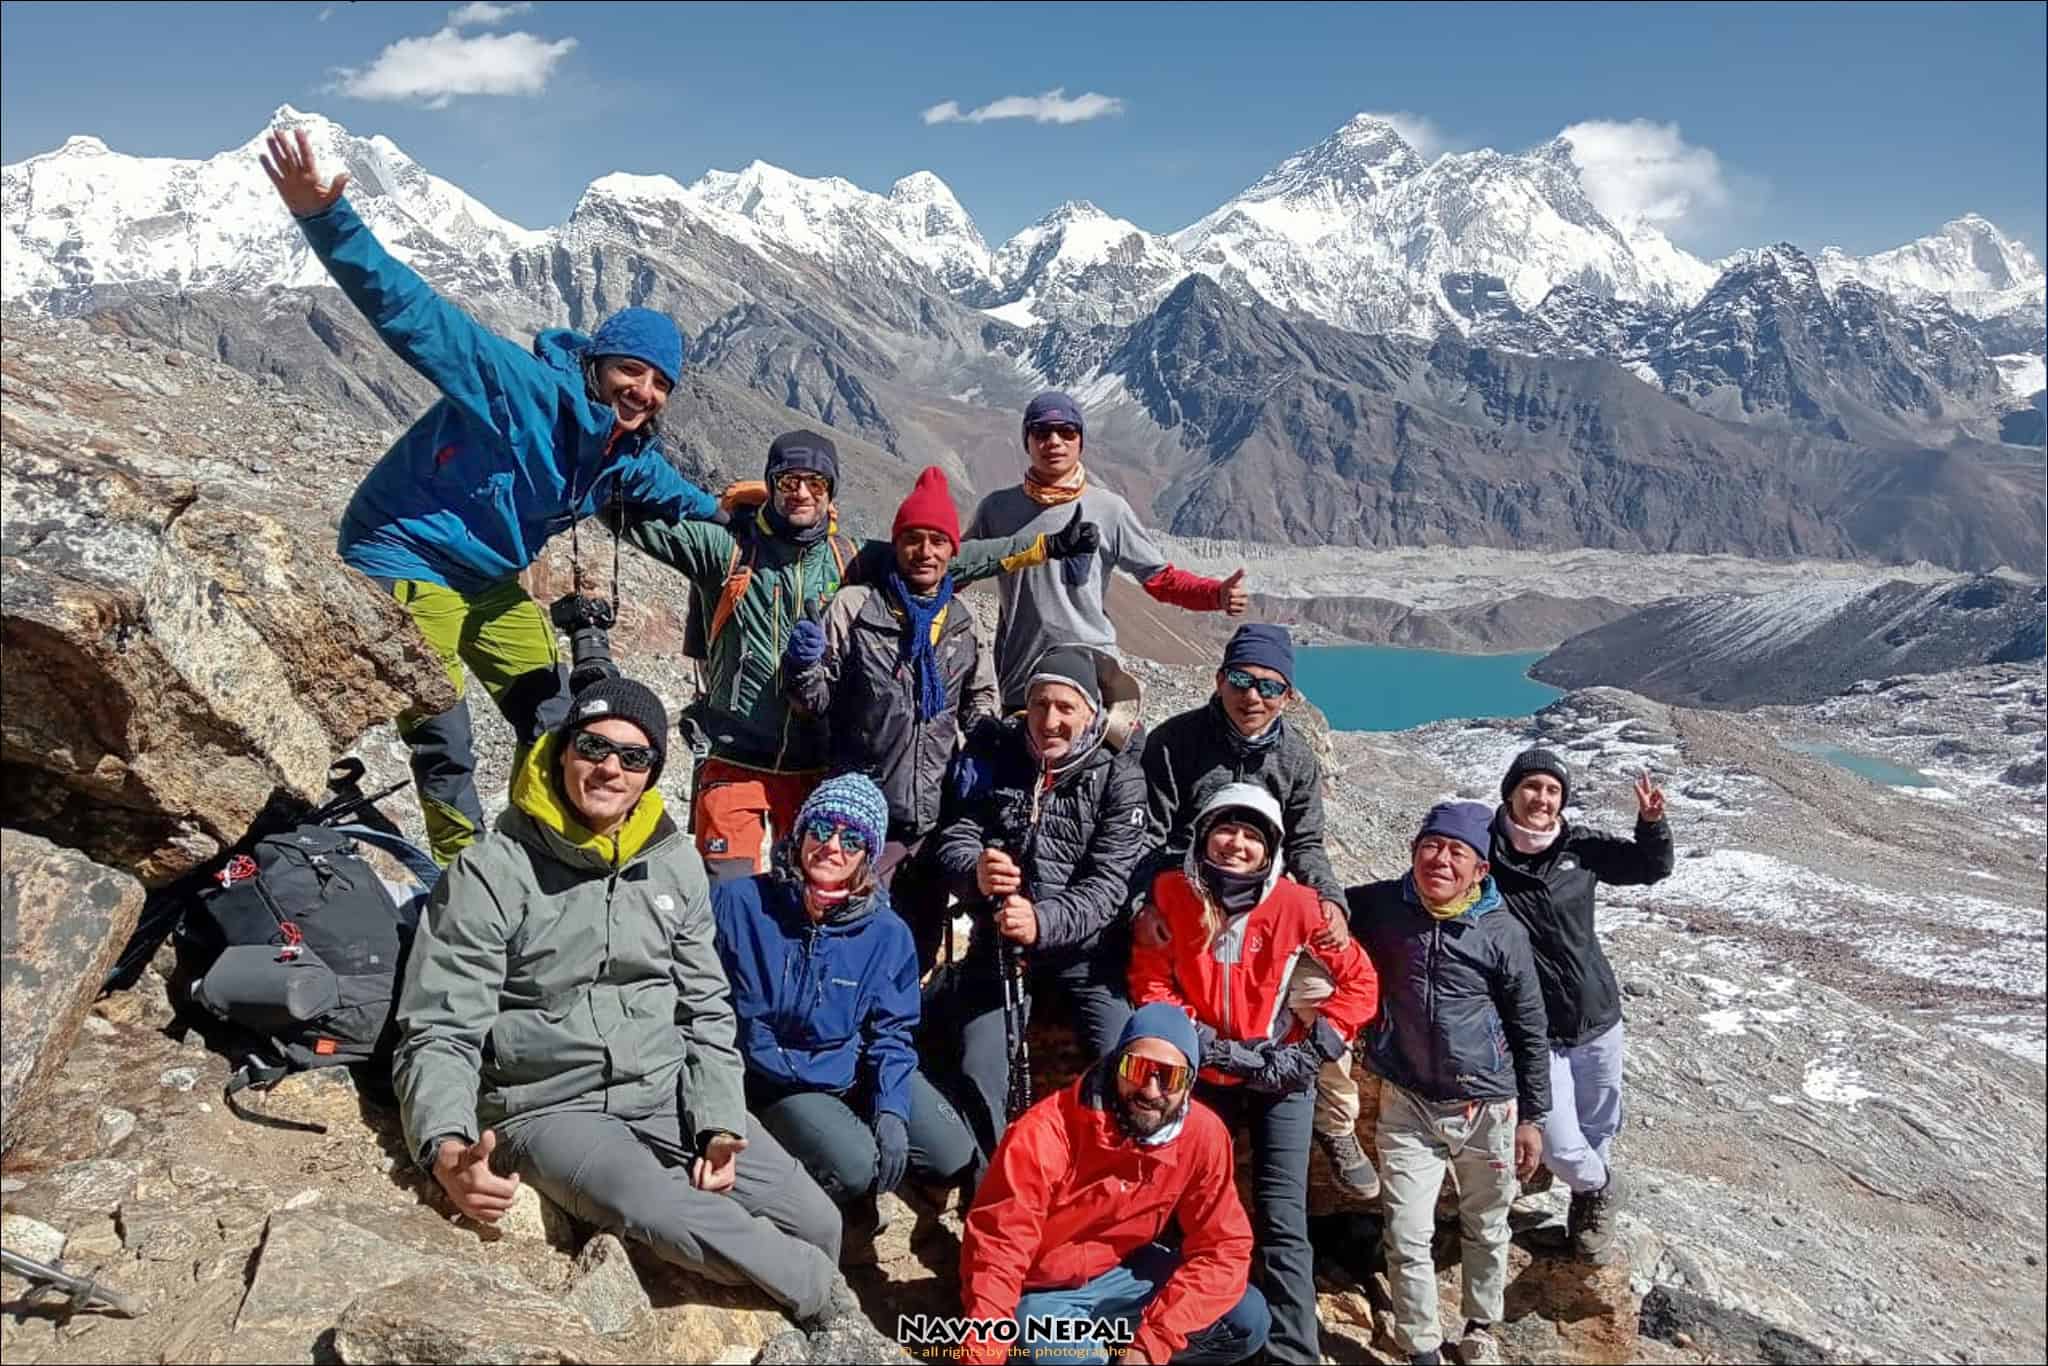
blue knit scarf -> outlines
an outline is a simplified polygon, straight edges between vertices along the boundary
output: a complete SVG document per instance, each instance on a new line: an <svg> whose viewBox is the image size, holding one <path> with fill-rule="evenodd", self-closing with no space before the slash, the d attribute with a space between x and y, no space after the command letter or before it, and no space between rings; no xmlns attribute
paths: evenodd
<svg viewBox="0 0 2048 1366"><path fill-rule="evenodd" d="M950 574L943 575L933 595L921 598L912 594L898 571L891 570L886 581L906 619L906 630L899 647L899 661L915 671L918 679L916 718L921 724L945 712L948 704L946 687L932 639L934 623L952 600L953 588Z"/></svg>

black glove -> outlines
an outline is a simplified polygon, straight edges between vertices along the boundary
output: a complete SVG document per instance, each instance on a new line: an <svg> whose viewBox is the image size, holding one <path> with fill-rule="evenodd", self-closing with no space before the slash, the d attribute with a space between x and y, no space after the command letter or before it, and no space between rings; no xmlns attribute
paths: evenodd
<svg viewBox="0 0 2048 1366"><path fill-rule="evenodd" d="M907 1128L903 1118L891 1112L884 1112L877 1117L874 1127L878 1158L875 1191L877 1195L892 1192L900 1185L906 1173L908 1158Z"/></svg>
<svg viewBox="0 0 2048 1366"><path fill-rule="evenodd" d="M1258 1070L1263 1061L1262 1051L1258 1046L1232 1040L1219 1039L1202 1043L1203 1065L1229 1076L1248 1077Z"/></svg>
<svg viewBox="0 0 2048 1366"><path fill-rule="evenodd" d="M1245 1084L1252 1090L1268 1094L1283 1095L1302 1090L1314 1085L1323 1061L1314 1044L1304 1041L1290 1045L1268 1044L1258 1050L1261 1056L1259 1066L1245 1076Z"/></svg>
<svg viewBox="0 0 2048 1366"><path fill-rule="evenodd" d="M1060 530L1047 536L1047 554L1050 559L1059 561L1096 554L1100 546L1099 531L1094 523L1082 520L1080 507L1076 507L1074 514L1068 525Z"/></svg>
<svg viewBox="0 0 2048 1366"><path fill-rule="evenodd" d="M722 526L729 527L732 522L732 517L729 511L722 506L714 508L711 512L694 520L699 520Z"/></svg>

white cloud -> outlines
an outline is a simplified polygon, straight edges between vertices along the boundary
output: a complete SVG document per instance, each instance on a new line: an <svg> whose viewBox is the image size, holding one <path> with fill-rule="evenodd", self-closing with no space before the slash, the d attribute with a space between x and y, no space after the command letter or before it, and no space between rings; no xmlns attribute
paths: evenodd
<svg viewBox="0 0 2048 1366"><path fill-rule="evenodd" d="M387 46L366 69L339 68L336 88L342 94L373 101L424 101L428 109L443 109L453 97L464 95L538 96L544 92L554 66L578 44L574 37L550 41L525 32L463 36L452 25L432 34L401 39Z"/></svg>
<svg viewBox="0 0 2048 1366"><path fill-rule="evenodd" d="M322 8L318 13L316 17L318 22L324 23L329 21L333 16L336 11L334 6L330 5Z"/></svg>
<svg viewBox="0 0 2048 1366"><path fill-rule="evenodd" d="M449 13L447 23L449 27L491 26L513 16L530 11L533 5L527 0L513 0L509 3L492 3L488 0L472 0Z"/></svg>
<svg viewBox="0 0 2048 1366"><path fill-rule="evenodd" d="M1569 143L1587 196L1605 216L1623 229L1646 223L1661 229L1715 217L1729 208L1734 194L1717 156L1709 149L1686 143L1678 126L1637 119L1626 122L1594 120L1571 124L1559 135Z"/></svg>
<svg viewBox="0 0 2048 1366"><path fill-rule="evenodd" d="M1121 98L1090 92L1071 99L1066 97L1062 87L1034 96L1014 95L998 99L970 111L963 112L957 102L949 100L925 109L920 117L926 125L946 123L976 123L1008 119L1029 119L1037 123L1072 124L1124 113L1124 103Z"/></svg>
<svg viewBox="0 0 2048 1366"><path fill-rule="evenodd" d="M1425 163L1432 162L1444 152L1457 150L1461 145L1450 137L1427 116L1407 111L1365 111L1365 116L1378 119L1390 124L1401 137Z"/></svg>

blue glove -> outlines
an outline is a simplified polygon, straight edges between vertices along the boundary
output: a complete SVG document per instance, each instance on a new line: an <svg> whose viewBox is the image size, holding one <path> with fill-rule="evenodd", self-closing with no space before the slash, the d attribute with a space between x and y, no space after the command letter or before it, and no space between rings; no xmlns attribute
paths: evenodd
<svg viewBox="0 0 2048 1366"><path fill-rule="evenodd" d="M785 665L795 671L819 663L826 651L826 638L821 624L810 620L803 620L796 623L791 631L785 654Z"/></svg>
<svg viewBox="0 0 2048 1366"><path fill-rule="evenodd" d="M908 1136L904 1118L891 1112L884 1112L877 1117L874 1127L878 1158L875 1191L877 1195L894 1191L905 1177L908 1161Z"/></svg>

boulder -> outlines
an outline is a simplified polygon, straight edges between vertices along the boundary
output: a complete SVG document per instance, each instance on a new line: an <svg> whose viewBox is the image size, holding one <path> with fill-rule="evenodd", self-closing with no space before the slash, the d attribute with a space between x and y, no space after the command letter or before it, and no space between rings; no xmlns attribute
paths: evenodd
<svg viewBox="0 0 2048 1366"><path fill-rule="evenodd" d="M171 880L240 838L277 793L312 800L324 789L330 759L367 729L417 702L437 709L454 703L452 683L400 606L332 554L332 513L319 509L316 490L194 482L175 451L138 451L110 432L88 435L74 416L10 408L4 452L9 477L0 495L0 639L9 665L0 681L0 817L20 828L52 833L154 885ZM90 407L109 416L141 400L106 392Z"/></svg>
<svg viewBox="0 0 2048 1366"><path fill-rule="evenodd" d="M0 1150L12 1145L64 1062L105 975L136 926L145 895L135 879L33 835L8 830L0 833L0 1026ZM21 669L11 655L4 675L11 680Z"/></svg>
<svg viewBox="0 0 2048 1366"><path fill-rule="evenodd" d="M347 1306L335 1327L334 1348L344 1363L484 1363L488 1366L575 1366L616 1361L582 1314L551 1297L500 1276L472 1269L444 1268L410 1276L361 1294Z"/></svg>
<svg viewBox="0 0 2048 1366"><path fill-rule="evenodd" d="M270 1215L249 1287L235 1320L235 1329L298 1328L315 1320L330 1322L362 1294L431 1271L448 1269L441 1259L404 1247L345 1220L306 1209L276 1211Z"/></svg>
<svg viewBox="0 0 2048 1366"><path fill-rule="evenodd" d="M1735 1307L1723 1304L1681 1287L1656 1285L1642 1299L1637 1324L1642 1338L1693 1346L1726 1359L1772 1363L1828 1363L1843 1359L1817 1343Z"/></svg>
<svg viewBox="0 0 2048 1366"><path fill-rule="evenodd" d="M602 1233L593 1238L577 1257L575 1276L564 1299L569 1307L583 1314L594 1331L601 1334L635 1333L654 1324L651 1302L625 1247L614 1234Z"/></svg>

